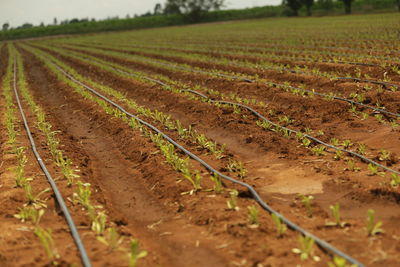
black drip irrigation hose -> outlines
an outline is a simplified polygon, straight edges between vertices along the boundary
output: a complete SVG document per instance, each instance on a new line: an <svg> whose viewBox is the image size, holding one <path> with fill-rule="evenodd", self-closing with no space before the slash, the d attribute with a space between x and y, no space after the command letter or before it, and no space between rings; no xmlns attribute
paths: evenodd
<svg viewBox="0 0 400 267"><path fill-rule="evenodd" d="M363 79L351 77L337 77L334 79L343 80L352 80L358 82L372 83L373 84L382 85L386 87L391 87L400 88L400 86L398 85L386 82L376 81L375 80Z"/></svg>
<svg viewBox="0 0 400 267"><path fill-rule="evenodd" d="M299 131L282 126L268 119L252 108L248 106L239 103L231 102L226 101L214 100L203 94L197 91L189 89L179 89L182 91L188 92L199 96L203 98L212 103L229 104L227 105L237 106L245 109L249 111L254 115L260 119L269 123L274 126L295 134L300 133L305 137L313 141L326 147L331 148L335 150L347 153L360 159L363 161L370 163L383 169L390 172L400 175L400 172L387 167L364 156L360 154L353 151L341 148L327 143L317 138L307 134L305 134ZM169 85L159 80L144 76L127 72L109 65L108 66L118 72L122 73L126 75L132 76L150 81L165 87L170 87Z"/></svg>
<svg viewBox="0 0 400 267"><path fill-rule="evenodd" d="M179 144L170 137L154 126L127 111L122 107L113 101L78 80L54 63L49 60L48 62L54 66L69 79L110 104L128 116L136 120L143 125L144 125L160 135L191 158L199 163L212 173L216 174L226 180L244 187L249 191L257 203L265 210L272 214L276 215L291 229L311 238L324 250L339 256L347 260L347 261L360 267L366 267L364 265L355 259L334 247L325 241L310 233L304 229L292 222L276 211L265 202L262 199L256 190L250 185L225 175L217 170L200 158Z"/></svg>
<svg viewBox="0 0 400 267"><path fill-rule="evenodd" d="M83 266L87 267L91 267L91 263L88 256L83 243L77 230L77 228L71 216L63 198L55 182L51 176L40 155L37 150L35 142L33 138L22 106L20 101L19 96L17 89L16 75L17 71L16 64L16 58L14 58L14 91L16 99L24 125L27 134L31 145L32 150L35 156L53 191L57 201L64 215L68 225L71 231L71 234L78 248Z"/></svg>
<svg viewBox="0 0 400 267"><path fill-rule="evenodd" d="M306 89L296 87L272 82L262 82L268 86L281 87L285 87L297 90L322 97L327 98L331 98L340 101L346 102L353 105L358 105L368 109L370 109L376 112L383 113L392 116L396 117L400 117L400 114L388 111L358 102L348 99L336 96L329 95L321 93ZM142 59L143 61L151 63L175 68L179 70L187 71L196 73L200 73L213 76L217 76L229 79L233 79L250 83L256 83L256 80L252 79L245 78L233 75L229 75L216 72L211 72L179 66L170 63L160 62L154 60L146 59Z"/></svg>

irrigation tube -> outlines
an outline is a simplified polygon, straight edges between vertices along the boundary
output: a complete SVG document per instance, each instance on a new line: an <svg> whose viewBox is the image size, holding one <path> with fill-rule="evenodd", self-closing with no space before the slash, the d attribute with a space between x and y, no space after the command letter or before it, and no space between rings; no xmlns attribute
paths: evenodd
<svg viewBox="0 0 400 267"><path fill-rule="evenodd" d="M346 102L353 105L358 105L378 112L397 117L400 117L400 114L394 113L383 109L377 108L358 102L348 99L336 96L327 95L327 94L320 93L310 90L271 82L261 82L269 86L280 87L285 87L301 91L322 97L326 98L330 98L341 101ZM217 76L229 79L232 79L252 83L256 83L257 81L253 79L244 78L233 75L229 75L216 72L210 72L202 70L179 66L170 63L160 62L154 60L146 59L142 59L143 61L148 62L153 64L157 64L169 67L172 67L179 70L187 71L196 73L200 73L213 76Z"/></svg>
<svg viewBox="0 0 400 267"><path fill-rule="evenodd" d="M379 85L383 85L387 87L391 87L400 88L400 86L398 85L386 82L376 81L375 80L363 79L351 77L336 77L336 79L341 80L352 80L358 82L363 82L375 84Z"/></svg>
<svg viewBox="0 0 400 267"><path fill-rule="evenodd" d="M304 229L292 222L276 211L265 202L262 199L256 190L250 185L225 175L215 169L203 160L191 152L186 149L156 127L134 115L125 110L125 109L113 101L78 80L54 63L50 61L47 61L54 66L69 79L83 87L92 93L110 104L128 116L135 119L139 122L162 136L172 144L194 160L198 162L209 171L231 182L247 188L255 200L262 208L272 214L276 215L290 228L304 235L312 238L322 248L345 259L352 264L355 264L360 267L366 267L364 265L355 259L334 247L325 241L310 233Z"/></svg>
<svg viewBox="0 0 400 267"><path fill-rule="evenodd" d="M331 148L335 150L344 152L356 157L366 162L370 163L383 169L390 172L400 175L400 172L387 167L360 154L356 152L338 147L327 143L317 138L307 134L302 133L299 131L282 126L268 119L252 108L248 106L238 103L230 102L226 101L214 100L203 94L197 91L189 89L181 89L181 91L189 92L190 93L195 94L203 98L212 103L216 103L225 104L236 106L246 109L252 113L252 114L276 127L286 130L291 133L295 134L300 133L305 137L313 141L326 147ZM159 80L144 76L138 75L139 74L130 73L114 67L107 64L110 68L114 70L123 74L140 78L153 82L160 85L164 87L169 87L169 85Z"/></svg>
<svg viewBox="0 0 400 267"><path fill-rule="evenodd" d="M22 106L19 97L17 90L16 75L17 71L16 64L16 59L14 56L14 91L16 99L25 128L30 142L32 150L40 166L48 180L51 186L56 198L59 205L63 213L71 231L72 236L77 246L80 253L82 262L85 267L91 267L91 263L88 257L83 243L80 237L75 224L71 216L63 198L55 182L51 176L40 155L37 150L35 142L33 138Z"/></svg>

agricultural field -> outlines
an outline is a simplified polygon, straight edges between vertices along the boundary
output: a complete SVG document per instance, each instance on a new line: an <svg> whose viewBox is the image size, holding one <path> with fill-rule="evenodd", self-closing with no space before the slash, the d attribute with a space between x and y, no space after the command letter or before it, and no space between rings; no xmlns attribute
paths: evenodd
<svg viewBox="0 0 400 267"><path fill-rule="evenodd" d="M247 266L251 267L282 266L400 266L400 230L400 13L316 18L282 18L196 25L142 30L0 42L1 125L0 194L0 266Z"/></svg>

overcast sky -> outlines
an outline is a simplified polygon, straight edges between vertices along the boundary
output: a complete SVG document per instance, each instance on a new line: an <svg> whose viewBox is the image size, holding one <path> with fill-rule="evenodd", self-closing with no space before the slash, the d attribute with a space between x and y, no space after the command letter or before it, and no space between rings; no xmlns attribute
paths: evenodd
<svg viewBox="0 0 400 267"><path fill-rule="evenodd" d="M0 0L0 25L6 22L10 23L11 27L19 26L27 22L37 25L43 22L46 24L52 23L55 17L60 21L67 19L78 18L92 18L101 19L115 16L124 17L127 15L142 14L152 10L156 3L164 3L166 0ZM226 0L226 8L240 8L269 5L276 5L281 3L281 0Z"/></svg>

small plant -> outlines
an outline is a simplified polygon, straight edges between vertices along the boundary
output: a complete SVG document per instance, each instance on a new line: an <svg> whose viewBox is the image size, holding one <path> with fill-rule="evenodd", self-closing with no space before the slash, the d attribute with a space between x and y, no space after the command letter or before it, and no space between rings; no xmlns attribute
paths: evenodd
<svg viewBox="0 0 400 267"><path fill-rule="evenodd" d="M375 223L374 217L375 213L374 210L370 209L368 209L367 228L368 237L369 236L373 236L382 233L384 233L383 229L381 228L383 224L381 221Z"/></svg>
<svg viewBox="0 0 400 267"><path fill-rule="evenodd" d="M31 206L25 205L23 207L19 209L19 213L14 215L15 218L19 219L23 222L25 222L29 220L31 220L33 224L37 225L40 221L41 217L43 216L45 212L44 209L37 209Z"/></svg>
<svg viewBox="0 0 400 267"><path fill-rule="evenodd" d="M250 206L248 206L249 218L250 225L255 226L259 226L259 221L258 214L259 212L256 206L254 205Z"/></svg>
<svg viewBox="0 0 400 267"><path fill-rule="evenodd" d="M365 144L360 144L362 143L358 144L358 149L357 149L359 154L364 155L365 155L366 148Z"/></svg>
<svg viewBox="0 0 400 267"><path fill-rule="evenodd" d="M368 164L368 168L370 172L370 173L371 176L376 175L383 176L386 174L383 172L379 172L379 170L378 166L375 165L371 163Z"/></svg>
<svg viewBox="0 0 400 267"><path fill-rule="evenodd" d="M75 203L77 202L81 204L82 206L88 210L92 207L91 203L90 202L90 198L91 194L90 185L89 183L83 183L80 181L77 182L78 189L77 191L73 193L73 199Z"/></svg>
<svg viewBox="0 0 400 267"><path fill-rule="evenodd" d="M237 205L237 199L239 192L237 190L233 189L234 190L231 190L229 194L230 194L230 198L231 199L227 200L227 203L228 209L233 210L237 210L235 211L239 210L239 207Z"/></svg>
<svg viewBox="0 0 400 267"><path fill-rule="evenodd" d="M308 217L312 217L313 210L312 207L312 201L314 198L314 197L310 195L311 196L300 195L299 196L301 199L301 201L306 208L307 210L307 215Z"/></svg>
<svg viewBox="0 0 400 267"><path fill-rule="evenodd" d="M115 227L110 227L104 232L103 236L97 236L97 239L104 244L110 247L111 250L114 250L118 248L122 243L124 239L124 237L121 237Z"/></svg>
<svg viewBox="0 0 400 267"><path fill-rule="evenodd" d="M265 129L270 129L272 126L273 125L269 122L264 120L258 120L256 123L257 125Z"/></svg>
<svg viewBox="0 0 400 267"><path fill-rule="evenodd" d="M293 252L300 255L300 259L303 260L308 260L311 255L312 250L315 240L308 236L299 235L299 247L301 248L296 248L292 249L292 253Z"/></svg>
<svg viewBox="0 0 400 267"><path fill-rule="evenodd" d="M400 185L400 176L394 173L391 174L391 179L390 184L392 187L396 187Z"/></svg>
<svg viewBox="0 0 400 267"><path fill-rule="evenodd" d="M337 147L338 145L339 147L339 140L336 138L331 138L331 143L332 145Z"/></svg>
<svg viewBox="0 0 400 267"><path fill-rule="evenodd" d="M322 145L318 146L316 146L311 149L312 152L317 156L322 156L326 153L324 153L326 147Z"/></svg>
<svg viewBox="0 0 400 267"><path fill-rule="evenodd" d="M380 150L379 160L382 161L389 161L390 159L390 152L383 149Z"/></svg>
<svg viewBox="0 0 400 267"><path fill-rule="evenodd" d="M211 175L211 179L214 183L214 189L213 187L214 192L218 194L222 192L222 182L218 174L214 173Z"/></svg>
<svg viewBox="0 0 400 267"><path fill-rule="evenodd" d="M136 267L137 265L138 260L147 256L148 252L144 250L140 251L139 248L139 241L135 239L133 239L130 244L129 259L128 266L131 267Z"/></svg>
<svg viewBox="0 0 400 267"><path fill-rule="evenodd" d="M306 138L303 138L302 141L302 145L305 147L309 147L311 143L310 139Z"/></svg>
<svg viewBox="0 0 400 267"><path fill-rule="evenodd" d="M345 140L342 142L342 146L346 149L350 148L353 144L352 144L350 140Z"/></svg>
<svg viewBox="0 0 400 267"><path fill-rule="evenodd" d="M361 119L364 120L368 119L369 115L368 113L362 112L359 114L361 115Z"/></svg>
<svg viewBox="0 0 400 267"><path fill-rule="evenodd" d="M99 212L97 215L94 215L94 210L90 210L90 217L92 217L92 222L91 229L98 235L102 235L104 232L106 228L107 216L104 211Z"/></svg>
<svg viewBox="0 0 400 267"><path fill-rule="evenodd" d="M328 265L328 267L357 267L357 265L353 264L352 265L348 265L346 259L342 258L338 256L334 256L333 259L333 263L329 262Z"/></svg>
<svg viewBox="0 0 400 267"><path fill-rule="evenodd" d="M342 158L343 152L340 150L336 150L335 152L334 159L336 160L340 160Z"/></svg>
<svg viewBox="0 0 400 267"><path fill-rule="evenodd" d="M332 212L332 215L334 219L334 222L329 222L325 225L332 226L337 226L342 227L346 226L347 223L341 221L340 209L340 205L338 203L334 205L330 205L330 207L329 207Z"/></svg>
<svg viewBox="0 0 400 267"><path fill-rule="evenodd" d="M360 168L355 166L355 164L354 160L348 160L347 162L347 166L346 170L347 170L355 172L360 171Z"/></svg>
<svg viewBox="0 0 400 267"><path fill-rule="evenodd" d="M286 224L282 223L281 219L274 213L271 214L272 219L276 225L277 233L278 238L284 237L283 236L287 229L287 228Z"/></svg>
<svg viewBox="0 0 400 267"><path fill-rule="evenodd" d="M31 185L28 183L24 185L24 189L28 200L28 205L33 205L33 206L38 208L42 207L46 207L46 205L43 200L40 199L40 196L45 193L50 191L50 188L47 188L43 190L36 195L33 194Z"/></svg>
<svg viewBox="0 0 400 267"><path fill-rule="evenodd" d="M247 170L245 168L243 163L239 161L234 161L236 160L229 159L229 163L228 163L227 167L230 172L237 172L239 177L243 179L246 175L247 174Z"/></svg>
<svg viewBox="0 0 400 267"><path fill-rule="evenodd" d="M34 232L35 234L40 240L50 261L55 265L57 265L55 261L57 259L60 257L55 247L54 242L52 236L51 230L46 230L40 227L36 227Z"/></svg>

